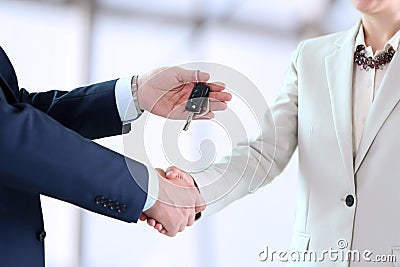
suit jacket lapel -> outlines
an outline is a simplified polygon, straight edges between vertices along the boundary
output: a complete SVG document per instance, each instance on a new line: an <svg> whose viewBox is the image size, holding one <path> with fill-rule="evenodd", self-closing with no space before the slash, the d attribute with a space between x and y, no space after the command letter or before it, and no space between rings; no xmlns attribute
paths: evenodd
<svg viewBox="0 0 400 267"><path fill-rule="evenodd" d="M400 56L398 51L394 57L387 70L387 71L375 98L372 104L365 123L363 132L355 162L355 172L357 172L371 145L379 131L394 108L400 99L400 92L399 88L400 84L400 79L399 75L400 71Z"/></svg>
<svg viewBox="0 0 400 267"><path fill-rule="evenodd" d="M9 102L17 102L17 97L16 95L19 89L18 84L17 78L13 67L9 59L3 49L0 46L0 85L2 89L4 94L7 98Z"/></svg>
<svg viewBox="0 0 400 267"><path fill-rule="evenodd" d="M359 28L359 24L358 24L341 37L336 42L337 50L325 58L327 79L336 134L337 139L344 167L351 186L354 187L354 180L353 157L352 148L353 144L352 131L352 94L353 58L355 37Z"/></svg>
<svg viewBox="0 0 400 267"><path fill-rule="evenodd" d="M1 84L0 85L0 102L1 100L6 101L5 94L4 96L3 90Z"/></svg>
<svg viewBox="0 0 400 267"><path fill-rule="evenodd" d="M14 92L7 82L0 73L0 91L3 91L0 93L0 97L2 97L10 103L14 103L18 102L17 99L16 94L15 96Z"/></svg>

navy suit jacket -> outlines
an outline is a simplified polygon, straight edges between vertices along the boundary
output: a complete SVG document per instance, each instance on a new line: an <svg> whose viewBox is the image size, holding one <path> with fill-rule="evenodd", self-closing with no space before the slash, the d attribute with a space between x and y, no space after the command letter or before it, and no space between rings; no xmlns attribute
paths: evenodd
<svg viewBox="0 0 400 267"><path fill-rule="evenodd" d="M0 221L0 266L5 267L13 267L44 266L44 239L45 235L40 200L40 194L63 200L94 212L128 222L136 222L147 198L148 172L144 165L105 148L91 141L92 139L121 134L123 129L115 102L115 80L79 88L69 92L57 91L30 94L24 89L19 88L15 72L7 56L0 46Z"/></svg>

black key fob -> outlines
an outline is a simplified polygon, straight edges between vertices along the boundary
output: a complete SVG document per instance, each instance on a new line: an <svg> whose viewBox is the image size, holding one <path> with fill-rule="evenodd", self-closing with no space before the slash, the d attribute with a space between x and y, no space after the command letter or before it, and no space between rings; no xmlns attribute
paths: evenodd
<svg viewBox="0 0 400 267"><path fill-rule="evenodd" d="M203 83L197 83L194 87L190 95L185 107L185 110L197 114L201 113L201 112L204 107L204 106L208 104L208 98L210 90L209 86Z"/></svg>

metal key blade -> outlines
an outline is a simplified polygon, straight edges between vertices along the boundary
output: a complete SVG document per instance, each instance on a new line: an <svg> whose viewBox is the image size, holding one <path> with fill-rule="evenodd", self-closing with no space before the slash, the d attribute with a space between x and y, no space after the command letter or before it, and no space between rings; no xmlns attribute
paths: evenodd
<svg viewBox="0 0 400 267"><path fill-rule="evenodd" d="M191 122L193 118L194 114L193 112L189 112L186 122L186 124L184 126L183 130L186 131L187 131Z"/></svg>

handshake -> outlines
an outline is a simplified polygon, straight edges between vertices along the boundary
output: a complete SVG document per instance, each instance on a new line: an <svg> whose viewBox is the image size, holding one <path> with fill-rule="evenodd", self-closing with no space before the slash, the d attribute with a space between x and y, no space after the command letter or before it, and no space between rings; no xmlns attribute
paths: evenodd
<svg viewBox="0 0 400 267"><path fill-rule="evenodd" d="M159 192L157 200L152 207L142 213L140 219L143 221L147 220L148 224L156 229L161 233L171 237L184 230L186 226L191 226L194 222L197 214L198 214L205 209L205 203L191 175L175 167L170 167L165 172L160 169L155 169L158 175L159 185Z"/></svg>

